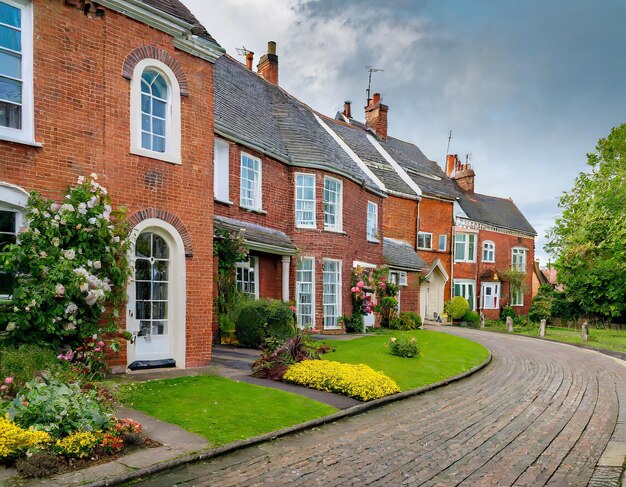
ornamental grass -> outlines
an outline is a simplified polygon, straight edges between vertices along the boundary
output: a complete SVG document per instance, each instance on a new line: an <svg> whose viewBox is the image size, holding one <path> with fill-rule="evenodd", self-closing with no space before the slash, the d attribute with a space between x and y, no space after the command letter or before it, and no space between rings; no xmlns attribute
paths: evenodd
<svg viewBox="0 0 626 487"><path fill-rule="evenodd" d="M340 394L352 397L362 401L368 401L400 392L398 385L390 378L364 364L349 364L320 360L307 360L290 366L284 376L283 380L289 382L311 388Z"/></svg>

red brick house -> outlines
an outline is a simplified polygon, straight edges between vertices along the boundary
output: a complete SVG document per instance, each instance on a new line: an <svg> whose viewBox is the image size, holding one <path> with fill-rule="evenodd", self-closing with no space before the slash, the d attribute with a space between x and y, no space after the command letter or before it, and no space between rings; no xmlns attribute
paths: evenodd
<svg viewBox="0 0 626 487"><path fill-rule="evenodd" d="M4 33L0 42L3 59L0 68L0 214L4 233L14 236L21 224L28 191L35 190L52 199L60 199L68 185L76 183L78 176L96 173L111 196L113 206L126 206L137 251L132 257L137 272L128 288L129 300L122 326L137 334L136 343L123 351L116 363L122 369L134 361L172 358L180 368L207 365L211 357L213 203L205 197L212 191L211 162L213 158L213 88L214 62L224 51L178 0L110 0L90 1L0 0L0 22Z"/></svg>
<svg viewBox="0 0 626 487"><path fill-rule="evenodd" d="M488 320L499 318L501 308L508 305L512 307L518 315L527 315L532 299L532 284L534 261L534 239L536 232L516 206L512 200L474 193L474 181L475 173L469 164L462 164L456 155L447 155L446 171L450 177L458 183L459 189L458 204L455 211L453 289L453 295L460 295L468 299L471 309L482 312ZM506 272L513 269L523 272L525 276L522 283L515 285L507 279Z"/></svg>
<svg viewBox="0 0 626 487"><path fill-rule="evenodd" d="M443 312L444 301L450 299L451 249L450 245L453 225L453 210L457 188L434 161L430 161L417 146L388 135L387 126L388 107L382 103L379 94L375 94L365 108L365 125L352 118L350 104L346 102L343 112L336 114L336 123L333 128L370 168L384 184L389 197L384 201L384 212L383 230L385 236L403 242L415 251L421 267L422 279L415 270L408 275L407 289L401 289L401 294L410 295L411 299L401 299L401 310L419 311L422 317L433 319Z"/></svg>
<svg viewBox="0 0 626 487"><path fill-rule="evenodd" d="M237 284L241 290L257 298L264 297L293 301L296 306L299 325L325 333L342 333L344 328L337 318L351 313L351 270L356 267L380 266L383 262L382 209L386 193L368 168L346 152L329 126L330 122L278 86L278 60L274 43L269 43L268 53L261 58L256 72L252 71L252 55L248 57L247 67L227 55L216 61L215 84L215 130L214 191L216 227L241 231L250 250L250 260L237 265Z"/></svg>

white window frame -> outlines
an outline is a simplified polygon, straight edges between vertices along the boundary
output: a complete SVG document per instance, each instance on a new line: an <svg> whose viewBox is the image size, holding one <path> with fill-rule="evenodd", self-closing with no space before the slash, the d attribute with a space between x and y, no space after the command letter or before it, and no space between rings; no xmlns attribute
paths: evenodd
<svg viewBox="0 0 626 487"><path fill-rule="evenodd" d="M130 153L175 164L181 164L181 116L180 87L175 74L165 63L155 59L147 58L138 62L134 69L130 87L130 138L131 144ZM168 102L166 110L166 140L164 153L143 148L141 144L142 125L141 90L142 73L147 69L155 70L163 76L168 84Z"/></svg>
<svg viewBox="0 0 626 487"><path fill-rule="evenodd" d="M490 240L485 240L482 244L482 262L495 263L495 243ZM489 258L489 254L491 254L491 258Z"/></svg>
<svg viewBox="0 0 626 487"><path fill-rule="evenodd" d="M511 283L509 286L510 290L510 307L522 307L524 304L524 293L522 285L515 286ZM519 299L514 300L514 297L516 297Z"/></svg>
<svg viewBox="0 0 626 487"><path fill-rule="evenodd" d="M330 231L341 232L343 229L343 184L341 180L326 176L324 178L323 198L324 216L324 230ZM338 191L336 192L337 196L337 202L331 202L326 200L327 193L327 189L326 185L328 181L337 184ZM335 206L335 224L328 224L326 220L327 210L327 206Z"/></svg>
<svg viewBox="0 0 626 487"><path fill-rule="evenodd" d="M378 204L370 201L368 201L367 210L367 223L366 227L367 239L369 242L373 242L377 243L379 242L378 231L379 233L378 224Z"/></svg>
<svg viewBox="0 0 626 487"><path fill-rule="evenodd" d="M477 234L471 233L458 233L455 235L454 250L454 262L476 262L476 253ZM471 237L473 240L473 251L472 255L469 255L469 241ZM463 245L463 252L457 252L457 245ZM459 241L460 237L464 237L463 241Z"/></svg>
<svg viewBox="0 0 626 487"><path fill-rule="evenodd" d="M230 183L230 166L229 162L230 148L230 143L216 137L214 145L214 198L218 201L230 204L232 204L229 198Z"/></svg>
<svg viewBox="0 0 626 487"><path fill-rule="evenodd" d="M528 249L521 247L513 247L511 250L511 268L522 272L526 272L527 260L527 255ZM515 261L519 261L519 256L522 256L521 263Z"/></svg>
<svg viewBox="0 0 626 487"><path fill-rule="evenodd" d="M28 193L19 187L6 183L0 181L0 210L4 211L8 211L16 213L15 222L15 229L16 235L19 231L25 224L25 209L28 199ZM10 299L11 295L0 295L0 299Z"/></svg>
<svg viewBox="0 0 626 487"><path fill-rule="evenodd" d="M21 72L22 92L21 115L21 129L0 126L0 139L3 140L31 145L41 146L34 141L34 96L33 81L34 77L33 70L33 2L22 0L1 0L1 2L21 10L21 53Z"/></svg>
<svg viewBox="0 0 626 487"><path fill-rule="evenodd" d="M262 206L262 163L261 159L245 152L241 152L240 159L240 207L261 212ZM243 165L244 157L256 162L258 168L254 170L255 176L252 203L251 205L245 204L243 194L243 182L244 180L242 176L243 172Z"/></svg>
<svg viewBox="0 0 626 487"><path fill-rule="evenodd" d="M447 235L445 234L441 234L439 235L438 250L441 251L446 251L447 249ZM442 243L442 238L443 240L443 246Z"/></svg>
<svg viewBox="0 0 626 487"><path fill-rule="evenodd" d="M316 175L311 173L299 173L295 173L295 202L294 206L295 214L295 224L296 228L303 228L307 229L316 228ZM313 199L309 199L298 196L300 187L302 192L306 189L311 189L311 180L312 182ZM308 220L304 220L303 215L306 211L312 213L312 219ZM308 206L312 206L312 208L305 208Z"/></svg>
<svg viewBox="0 0 626 487"><path fill-rule="evenodd" d="M468 279L454 279L452 290L453 297L457 296L461 296L468 300L470 306L470 310L476 310L476 281ZM467 298L468 290L468 286L472 286L473 292L472 300L471 301ZM462 292L458 294L456 292L456 288L457 284L461 288Z"/></svg>
<svg viewBox="0 0 626 487"><path fill-rule="evenodd" d="M309 284L311 287L311 310L310 323L305 326L308 328L315 329L316 315L316 309L315 302L316 304L315 269L315 257L304 256L299 258L296 264L296 284L295 295L298 326L300 328L304 328L303 321L301 297L301 284ZM299 279L301 270L297 268L300 266L301 262L306 260L306 261L311 262L311 281L302 281Z"/></svg>
<svg viewBox="0 0 626 487"><path fill-rule="evenodd" d="M500 283L492 282L482 282L481 285L481 309L499 309L500 305ZM492 290L491 298L489 303L485 296L487 296L486 291L487 287Z"/></svg>
<svg viewBox="0 0 626 487"><path fill-rule="evenodd" d="M322 283L322 293L323 315L323 325L325 330L341 328L338 323L338 319L342 314L342 261L333 259L323 259L323 268L322 272L323 276ZM331 273L336 275L336 292L334 295L325 293L326 277ZM328 315L326 312L327 306L335 307L336 311L336 315ZM326 264L336 264L336 270L331 272L326 270ZM328 296L333 298L332 302L326 302ZM328 318L335 323L327 324L327 320Z"/></svg>
<svg viewBox="0 0 626 487"><path fill-rule="evenodd" d="M417 247L418 249L427 250L432 250L432 234L431 232L427 232L419 231L417 235ZM428 246L424 245L426 244L426 240L428 240ZM420 237L423 240L420 245Z"/></svg>
<svg viewBox="0 0 626 487"><path fill-rule="evenodd" d="M249 256L248 260L244 262L240 262L236 263L236 285L239 290L243 293L249 296L254 296L255 299L259 299L259 284L260 282L258 269L259 267L259 262L258 257L254 256ZM254 293L248 293L243 290L243 280L239 280L239 270L241 270L242 274L247 272L247 274L249 277L249 271L252 270L253 276ZM247 280L249 283L250 279L248 278Z"/></svg>

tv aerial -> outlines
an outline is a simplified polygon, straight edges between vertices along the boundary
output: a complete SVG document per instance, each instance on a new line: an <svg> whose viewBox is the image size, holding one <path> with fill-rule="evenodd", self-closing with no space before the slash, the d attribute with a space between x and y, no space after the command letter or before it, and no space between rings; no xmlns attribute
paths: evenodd
<svg viewBox="0 0 626 487"><path fill-rule="evenodd" d="M367 71L368 70L369 74L368 83L368 87L366 91L367 96L367 100L368 104L371 97L370 95L371 91L371 85L372 73L385 71L381 68L377 68L372 66L366 66Z"/></svg>

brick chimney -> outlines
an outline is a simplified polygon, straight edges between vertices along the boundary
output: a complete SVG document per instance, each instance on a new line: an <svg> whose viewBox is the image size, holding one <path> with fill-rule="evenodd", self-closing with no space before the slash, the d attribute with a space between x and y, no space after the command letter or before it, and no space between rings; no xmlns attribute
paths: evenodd
<svg viewBox="0 0 626 487"><path fill-rule="evenodd" d="M455 180L460 188L465 192L470 194L474 194L474 187L475 173L470 163L462 163L459 159L457 154L448 154L446 160L446 173L451 179Z"/></svg>
<svg viewBox="0 0 626 487"><path fill-rule="evenodd" d="M261 57L257 66L257 73L269 82L278 85L278 58L276 54L276 42L269 40L267 53L262 56Z"/></svg>
<svg viewBox="0 0 626 487"><path fill-rule="evenodd" d="M374 130L378 136L380 136L384 141L387 137L387 131L388 127L387 120L388 106L381 103L381 97L379 93L375 93L372 99L368 101L368 106L365 107L365 113L366 127Z"/></svg>
<svg viewBox="0 0 626 487"><path fill-rule="evenodd" d="M343 112L342 112L344 116L350 119L352 118L351 113L351 101L345 101L344 104L344 108Z"/></svg>
<svg viewBox="0 0 626 487"><path fill-rule="evenodd" d="M246 54L246 66L248 70L252 71L254 55L254 52L250 51L249 50Z"/></svg>

